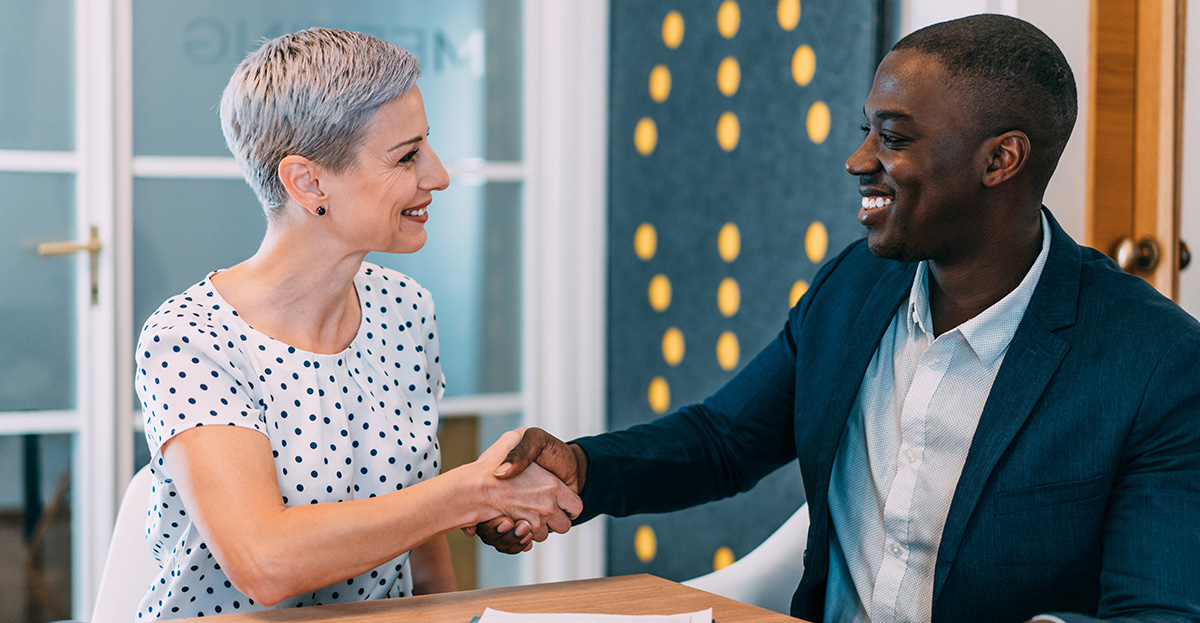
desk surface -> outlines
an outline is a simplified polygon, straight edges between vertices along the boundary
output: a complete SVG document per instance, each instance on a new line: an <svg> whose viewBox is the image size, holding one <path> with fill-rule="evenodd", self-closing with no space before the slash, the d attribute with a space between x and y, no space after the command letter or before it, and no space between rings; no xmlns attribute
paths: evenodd
<svg viewBox="0 0 1200 623"><path fill-rule="evenodd" d="M223 623L298 622L336 622L351 621L367 623L418 621L425 623L469 623L473 617L481 615L486 607L514 612L575 612L621 614L669 614L702 610L712 606L716 623L797 623L797 619L732 600L650 575L641 574L599 579L481 590L323 606L224 615L186 620L195 622L216 621Z"/></svg>

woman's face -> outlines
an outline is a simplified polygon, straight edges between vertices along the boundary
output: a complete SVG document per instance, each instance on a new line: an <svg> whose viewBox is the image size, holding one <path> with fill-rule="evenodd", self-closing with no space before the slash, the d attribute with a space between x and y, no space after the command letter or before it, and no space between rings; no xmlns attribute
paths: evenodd
<svg viewBox="0 0 1200 623"><path fill-rule="evenodd" d="M407 94L382 105L370 121L357 154L357 161L341 173L325 175L321 185L330 198L327 216L321 217L332 220L337 232L357 247L370 251L409 253L419 250L426 242L425 226L433 191L448 188L448 173L427 141L428 125L420 91L414 86Z"/></svg>

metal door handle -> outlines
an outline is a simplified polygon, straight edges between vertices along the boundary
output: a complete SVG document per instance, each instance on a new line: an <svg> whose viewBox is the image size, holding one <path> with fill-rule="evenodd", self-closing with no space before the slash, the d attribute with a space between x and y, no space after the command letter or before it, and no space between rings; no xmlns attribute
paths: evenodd
<svg viewBox="0 0 1200 623"><path fill-rule="evenodd" d="M1160 243L1153 237L1145 237L1135 242L1131 237L1121 237L1113 248L1112 256L1123 270L1130 273L1145 272L1153 272L1159 265L1162 255Z"/></svg>
<svg viewBox="0 0 1200 623"><path fill-rule="evenodd" d="M43 243L38 245L38 253L42 256L61 256L83 251L89 252L90 257L91 305L98 305L98 256L102 247L99 237L97 226L91 226L89 240L84 243L69 241Z"/></svg>

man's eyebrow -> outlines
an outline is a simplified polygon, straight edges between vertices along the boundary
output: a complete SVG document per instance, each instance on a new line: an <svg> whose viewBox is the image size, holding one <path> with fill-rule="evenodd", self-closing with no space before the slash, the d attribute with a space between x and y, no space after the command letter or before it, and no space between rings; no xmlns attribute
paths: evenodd
<svg viewBox="0 0 1200 623"><path fill-rule="evenodd" d="M396 150L404 146L414 144L419 142L425 137L421 136L418 136L413 138L403 141L391 147L386 151L390 152ZM426 135L428 135L428 131L427 129Z"/></svg>
<svg viewBox="0 0 1200 623"><path fill-rule="evenodd" d="M874 118L881 121L895 119L911 120L914 118L910 115L903 112L888 110L875 111ZM864 108L864 119L868 117Z"/></svg>

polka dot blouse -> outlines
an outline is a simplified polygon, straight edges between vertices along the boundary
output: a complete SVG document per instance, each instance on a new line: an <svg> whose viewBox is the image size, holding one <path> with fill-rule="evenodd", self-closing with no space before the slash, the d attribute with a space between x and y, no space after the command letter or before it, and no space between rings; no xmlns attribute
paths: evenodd
<svg viewBox="0 0 1200 623"><path fill-rule="evenodd" d="M279 488L286 505L333 503L381 495L435 476L439 470L437 401L444 391L433 302L429 292L405 275L364 262L354 281L363 311L359 330L349 347L337 354L314 354L284 344L250 328L206 279L164 303L148 320L141 333L137 355L137 390L142 403L154 481L147 521L147 539L163 569L139 605L138 619L177 618L266 609L234 588L191 521L159 452L164 443L179 432L200 426L231 425L256 430L268 437L273 451ZM281 608L410 595L412 579L406 554L369 571L315 592L288 598L273 608Z"/></svg>

